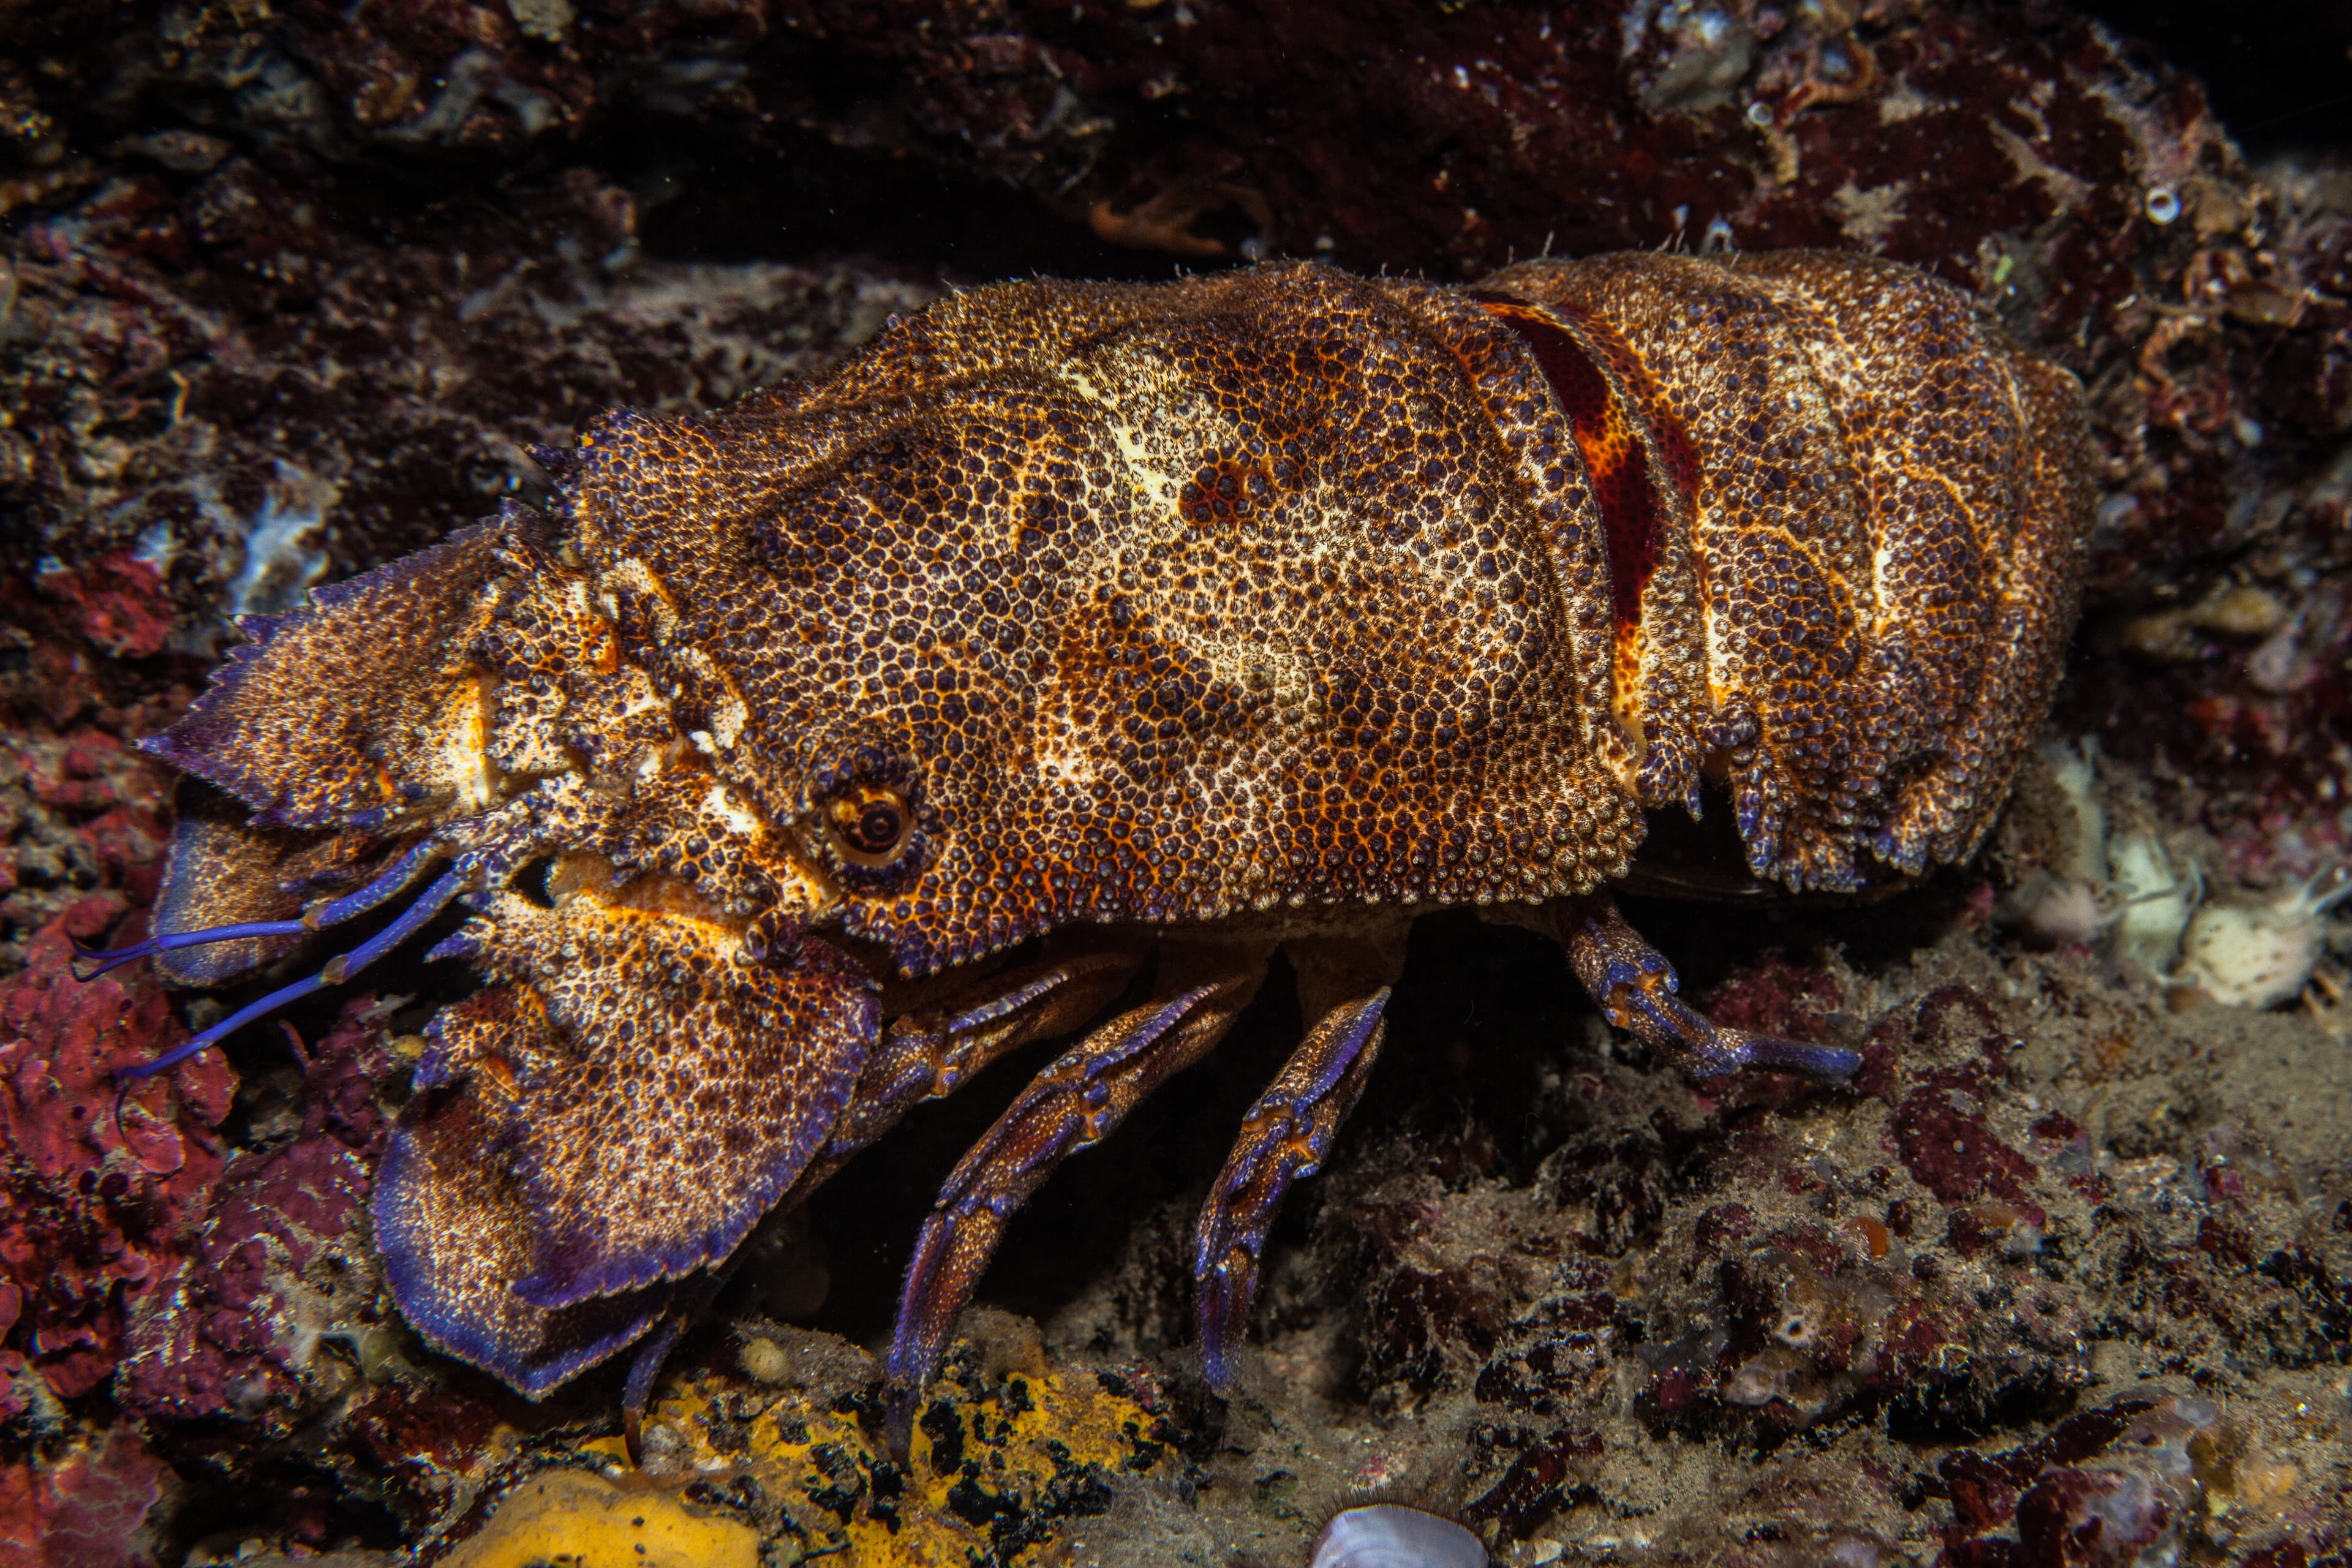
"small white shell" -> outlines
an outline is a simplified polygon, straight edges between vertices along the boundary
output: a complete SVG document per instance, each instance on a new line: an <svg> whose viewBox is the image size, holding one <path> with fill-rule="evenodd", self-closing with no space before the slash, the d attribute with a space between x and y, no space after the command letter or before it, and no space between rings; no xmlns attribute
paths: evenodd
<svg viewBox="0 0 2352 1568"><path fill-rule="evenodd" d="M1487 1568L1489 1559L1478 1538L1460 1525L1433 1514L1401 1505L1379 1504L1349 1509L1334 1516L1316 1539L1308 1568Z"/></svg>
<svg viewBox="0 0 2352 1568"><path fill-rule="evenodd" d="M2052 742L2042 749L2049 777L2068 805L2072 820L2062 827L2054 848L2067 851L2027 879L2008 899L2001 914L2042 942L2056 944L2092 942L2105 930L2108 917L2096 891L2108 877L2106 816L2099 796L2095 739L2078 743Z"/></svg>
<svg viewBox="0 0 2352 1568"><path fill-rule="evenodd" d="M2077 743L2050 742L2042 750L2052 777L2074 814L2074 865L2063 870L2053 867L2053 874L2063 876L2070 870L2073 880L2093 887L2105 880L2108 873L2106 814L2098 793L2097 746L2095 737Z"/></svg>
<svg viewBox="0 0 2352 1568"><path fill-rule="evenodd" d="M2207 906L2190 921L2183 942L2183 959L2175 979L2194 985L2224 1005L2258 1009L2294 1000L2302 993L2326 945L2326 910L2352 893L2352 879L2339 873L2320 876L2267 906ZM2322 883L2334 884L2322 893Z"/></svg>
<svg viewBox="0 0 2352 1568"><path fill-rule="evenodd" d="M2114 924L2113 944L2119 956L2158 977L2170 970L2180 950L2181 939L2202 893L2202 878L2193 861L2186 874L2177 870L2162 841L2150 832L2119 834L2110 845L2113 877L2109 895L2118 909Z"/></svg>
<svg viewBox="0 0 2352 1568"><path fill-rule="evenodd" d="M2105 928L2108 919L2092 885L2075 879L2055 879L2039 871L2021 887L2012 901L2015 921L2037 939L2053 944L2087 943L2095 940Z"/></svg>

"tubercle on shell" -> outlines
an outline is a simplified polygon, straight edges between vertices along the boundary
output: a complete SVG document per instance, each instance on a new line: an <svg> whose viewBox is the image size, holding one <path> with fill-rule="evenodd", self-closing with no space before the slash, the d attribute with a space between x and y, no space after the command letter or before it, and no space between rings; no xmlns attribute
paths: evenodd
<svg viewBox="0 0 2352 1568"><path fill-rule="evenodd" d="M1643 865L1663 887L1863 889L1972 852L2045 708L2073 616L2090 500L2079 389L1977 323L1960 294L1871 258L1794 253L1720 260L1653 255L1523 264L1465 291L1286 264L1153 288L1032 282L973 290L903 322L829 374L693 421L606 414L562 462L562 518L520 510L319 595L316 607L264 626L154 752L214 786L183 829L162 908L176 936L146 945L188 979L217 983L440 870L429 899L466 893L477 917L438 951L470 958L489 985L441 1016L377 1184L377 1231L403 1310L430 1340L537 1394L634 1342L633 1405L753 1222L801 1195L926 1095L950 1092L1005 1050L1083 1026L1156 955L1152 997L1057 1058L958 1170L918 1250L889 1364L919 1384L1012 1206L1228 1028L1279 947L1290 954L1312 1027L1228 1163L1202 1230L1203 1339L1238 1330L1274 1205L1317 1164L1371 1066L1408 921L1426 907L1486 906L1559 936L1611 1016L1694 1074L1770 1064L1836 1078L1853 1053L1717 1028L1675 996L1675 974L1608 901L1654 820L1706 810L1737 830L1728 871L1682 847ZM1040 936L1043 952L1000 974L980 961ZM352 973L381 950L374 938L302 986Z"/></svg>

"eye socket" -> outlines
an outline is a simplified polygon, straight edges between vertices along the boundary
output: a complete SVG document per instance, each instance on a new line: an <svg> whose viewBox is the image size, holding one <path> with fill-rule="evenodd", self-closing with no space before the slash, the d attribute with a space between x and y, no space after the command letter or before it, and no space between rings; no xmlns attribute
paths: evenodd
<svg viewBox="0 0 2352 1568"><path fill-rule="evenodd" d="M873 860L887 859L904 843L911 825L911 815L904 799L893 790L866 790L835 800L829 808L832 827L846 851L856 857Z"/></svg>

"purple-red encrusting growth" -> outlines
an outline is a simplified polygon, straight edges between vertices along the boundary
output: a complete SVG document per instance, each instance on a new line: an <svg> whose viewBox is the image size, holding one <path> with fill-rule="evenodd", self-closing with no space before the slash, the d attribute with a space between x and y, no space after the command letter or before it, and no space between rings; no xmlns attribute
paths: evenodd
<svg viewBox="0 0 2352 1568"><path fill-rule="evenodd" d="M155 1421L221 1420L281 1433L307 1388L331 1378L320 1361L331 1336L342 1342L338 1354L353 1359L352 1342L373 1321L373 1264L365 1248L362 1219L373 1168L389 1121L376 1100L376 1085L390 1072L381 1028L355 1001L334 1030L301 1053L297 1126L287 1141L233 1157L221 1173L201 1227L184 1255L153 1281L131 1323L115 1396L125 1409Z"/></svg>
<svg viewBox="0 0 2352 1568"><path fill-rule="evenodd" d="M70 974L72 937L94 938L117 921L123 902L112 895L92 895L34 937L26 968L0 984L0 1135L10 1153L0 1174L0 1316L9 1320L5 1344L27 1360L58 1398L79 1397L103 1383L121 1358L124 1311L184 1257L223 1159L216 1129L227 1112L236 1074L216 1056L195 1058L124 1097L117 1118L118 1079L180 1034L163 990L150 973L114 975L83 985Z"/></svg>
<svg viewBox="0 0 2352 1568"><path fill-rule="evenodd" d="M163 1543L153 1527L176 1486L172 1471L142 1442L134 1425L125 1421L58 1454L0 1463L0 1559L14 1568L158 1568Z"/></svg>

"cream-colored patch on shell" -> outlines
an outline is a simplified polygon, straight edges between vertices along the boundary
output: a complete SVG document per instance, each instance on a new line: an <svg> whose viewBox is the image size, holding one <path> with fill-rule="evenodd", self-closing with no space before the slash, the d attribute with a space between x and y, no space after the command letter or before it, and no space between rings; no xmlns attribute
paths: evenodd
<svg viewBox="0 0 2352 1568"><path fill-rule="evenodd" d="M748 705L730 690L726 700L717 706L711 715L712 732L721 751L731 748L740 737L748 721L749 713Z"/></svg>
<svg viewBox="0 0 2352 1568"><path fill-rule="evenodd" d="M2320 875L2266 906L2208 905L2189 921L2183 941L2183 959L2175 978L2227 1005L2262 1009L2295 1000L2308 983L2326 946L2326 910L2352 893L2352 878L2340 870Z"/></svg>
<svg viewBox="0 0 2352 1568"><path fill-rule="evenodd" d="M499 774L488 756L488 688L485 679L476 676L460 682L433 742L440 775L454 791L454 811L464 816L478 813L497 803L500 796Z"/></svg>
<svg viewBox="0 0 2352 1568"><path fill-rule="evenodd" d="M824 874L802 854L788 834L772 834L766 824L733 789L720 783L709 788L698 802L698 816L714 830L751 845L751 856L778 887L775 906L809 920L835 905L840 897Z"/></svg>
<svg viewBox="0 0 2352 1568"><path fill-rule="evenodd" d="M618 707L618 714L623 720L631 719L646 712L666 709L666 705L654 687L649 676L635 666L626 666L622 672L628 684L627 697Z"/></svg>
<svg viewBox="0 0 2352 1568"><path fill-rule="evenodd" d="M1108 361L1108 383L1121 389L1117 395L1074 363L1061 367L1060 379L1101 418L1129 469L1132 490L1139 510L1176 521L1173 502L1178 487L1171 471L1162 463L1144 425L1129 416L1129 411L1165 407L1181 374L1156 355L1115 351L1103 356Z"/></svg>
<svg viewBox="0 0 2352 1568"><path fill-rule="evenodd" d="M1038 711L1033 733L1033 770L1043 779L1089 788L1097 782L1099 772L1097 757L1079 742L1084 732L1076 717L1076 694L1070 681L1051 682L1046 689L1047 700Z"/></svg>
<svg viewBox="0 0 2352 1568"><path fill-rule="evenodd" d="M1699 610L1707 702L1713 710L1721 713L1729 708L1737 689L1734 679L1735 664L1733 651L1727 646L1727 638L1723 635L1722 617L1713 595L1702 595ZM1694 524L1695 537L1701 531Z"/></svg>
<svg viewBox="0 0 2352 1568"><path fill-rule="evenodd" d="M836 907L842 900L838 890L820 868L797 851L764 862L766 869L778 884L778 893L774 907L793 913L805 920L815 920Z"/></svg>
<svg viewBox="0 0 2352 1568"><path fill-rule="evenodd" d="M725 785L714 785L706 795L703 804L704 810L730 832L755 840L762 835L763 826L759 818L740 802Z"/></svg>
<svg viewBox="0 0 2352 1568"><path fill-rule="evenodd" d="M698 648L683 647L674 650L673 658L708 682L719 686L724 694L709 714L709 729L697 733L705 734L717 752L732 748L748 721L749 709L733 682L713 658Z"/></svg>
<svg viewBox="0 0 2352 1568"><path fill-rule="evenodd" d="M1036 771L1045 778L1080 786L1091 786L1098 780L1099 773L1095 757L1084 747L1076 743L1074 731L1046 735L1036 753Z"/></svg>

